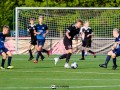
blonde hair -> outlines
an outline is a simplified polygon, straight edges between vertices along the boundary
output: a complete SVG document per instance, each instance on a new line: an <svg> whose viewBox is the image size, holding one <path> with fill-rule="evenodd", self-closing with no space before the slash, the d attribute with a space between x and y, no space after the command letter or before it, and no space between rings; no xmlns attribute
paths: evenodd
<svg viewBox="0 0 120 90"><path fill-rule="evenodd" d="M119 33L119 29L118 28L114 28L113 31L115 31Z"/></svg>
<svg viewBox="0 0 120 90"><path fill-rule="evenodd" d="M37 18L43 18L44 20L44 16L41 15Z"/></svg>

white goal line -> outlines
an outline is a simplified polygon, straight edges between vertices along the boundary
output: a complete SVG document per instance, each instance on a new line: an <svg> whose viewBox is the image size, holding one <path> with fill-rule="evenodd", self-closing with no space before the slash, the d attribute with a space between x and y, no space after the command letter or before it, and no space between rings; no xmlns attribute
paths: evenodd
<svg viewBox="0 0 120 90"><path fill-rule="evenodd" d="M93 85L95 86L74 86L62 87L63 86L59 87L56 86L56 88L64 88L62 89L67 88L109 88L116 87L120 87L120 85L105 85L97 86ZM37 87L0 87L1 90L8 89L6 90L13 89L11 90L18 89L36 89L45 88L50 89L52 87L50 86L39 86Z"/></svg>

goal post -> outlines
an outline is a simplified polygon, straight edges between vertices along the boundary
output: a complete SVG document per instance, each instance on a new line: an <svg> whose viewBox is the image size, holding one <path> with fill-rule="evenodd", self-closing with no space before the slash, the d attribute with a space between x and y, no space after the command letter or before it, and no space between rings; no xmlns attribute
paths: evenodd
<svg viewBox="0 0 120 90"><path fill-rule="evenodd" d="M35 18L35 22L37 25L38 21L38 17L39 15L43 15L45 18L44 22L46 23L49 28L49 33L47 36L47 40L51 40L49 41L56 40L60 41L59 40L64 37L66 28L70 25L74 23L78 19L82 19L83 21L87 21L86 20L90 22L90 27L93 29L94 33L92 49L101 54L105 54L110 48L109 48L113 43L113 39L112 32L113 28L120 28L120 8L87 8L63 7L26 7L16 7L15 12L16 10L15 17L15 39L16 43L15 48L16 46L16 52L19 53L19 49L18 42L19 39L31 39L28 37L27 30L27 26L29 23L29 18L31 17ZM76 45L79 47L80 49L80 45ZM52 41L51 44L54 44ZM80 51L76 52L79 53ZM74 53L76 53L75 51ZM52 48L52 45L51 46Z"/></svg>

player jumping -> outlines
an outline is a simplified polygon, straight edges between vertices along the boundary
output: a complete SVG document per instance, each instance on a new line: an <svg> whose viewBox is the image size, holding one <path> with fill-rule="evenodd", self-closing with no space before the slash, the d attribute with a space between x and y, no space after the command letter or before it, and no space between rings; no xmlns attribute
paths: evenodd
<svg viewBox="0 0 120 90"><path fill-rule="evenodd" d="M34 32L36 35L38 43L38 52L36 58L36 60L34 60L34 63L38 63L39 56L41 56L41 60L45 59L44 58L44 57L41 52L45 52L48 53L49 56L49 51L48 51L44 49L42 49L44 45L45 41L45 38L49 31L48 32L48 28L47 25L43 24L44 17L43 16L39 16L38 20L39 18L39 24L36 25L36 31Z"/></svg>
<svg viewBox="0 0 120 90"><path fill-rule="evenodd" d="M32 46L32 44L37 51L37 42L36 35L34 33L35 28L36 30L36 25L34 23L34 18L30 18L30 25L28 27L28 32L30 33L31 39L30 43L28 45L29 54L30 56L28 60L32 60L34 58L32 53L31 46Z"/></svg>
<svg viewBox="0 0 120 90"><path fill-rule="evenodd" d="M8 60L7 69L12 69L14 67L12 66L11 65L12 54L11 53L4 45L6 35L9 33L9 26L5 25L4 27L3 25L3 30L4 31L0 32L0 54L2 57L2 61L0 69L1 68L2 69L6 69L4 67L5 61L7 57L8 54Z"/></svg>
<svg viewBox="0 0 120 90"><path fill-rule="evenodd" d="M67 51L67 53L62 55L58 58L54 58L55 62L55 66L59 60L59 59L63 59L66 58L66 62L64 66L66 68L70 68L69 63L68 65L69 61L69 60L71 56L73 51L72 46L72 41L75 35L79 34L80 28L83 22L81 21L83 20L77 20L75 24L71 25L67 30L64 38L63 41L65 48Z"/></svg>
<svg viewBox="0 0 120 90"><path fill-rule="evenodd" d="M107 68L108 63L112 57L113 61L113 68L111 69L115 70L117 67L116 61L116 57L120 56L120 38L119 29L115 28L114 30L113 28L113 35L115 38L115 42L113 46L111 47L111 51L109 51L107 56L106 59L106 60L104 64L100 64L99 66L105 68Z"/></svg>
<svg viewBox="0 0 120 90"><path fill-rule="evenodd" d="M84 25L81 29L80 32L82 39L82 58L79 60L85 60L84 55L85 57L85 51L86 51L94 55L94 57L96 57L96 53L92 51L89 49L91 46L92 39L91 41L91 39L93 35L93 31L92 30L89 26L89 22L87 20Z"/></svg>

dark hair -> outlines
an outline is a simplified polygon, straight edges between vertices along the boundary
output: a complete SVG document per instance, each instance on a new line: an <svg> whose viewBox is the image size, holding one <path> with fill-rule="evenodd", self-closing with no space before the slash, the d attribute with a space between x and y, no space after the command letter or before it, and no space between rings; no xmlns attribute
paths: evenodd
<svg viewBox="0 0 120 90"><path fill-rule="evenodd" d="M80 19L79 18L76 22L76 23L79 22L82 24L83 24L83 21Z"/></svg>
<svg viewBox="0 0 120 90"><path fill-rule="evenodd" d="M9 30L9 26L8 25L4 25L3 28L8 28Z"/></svg>

